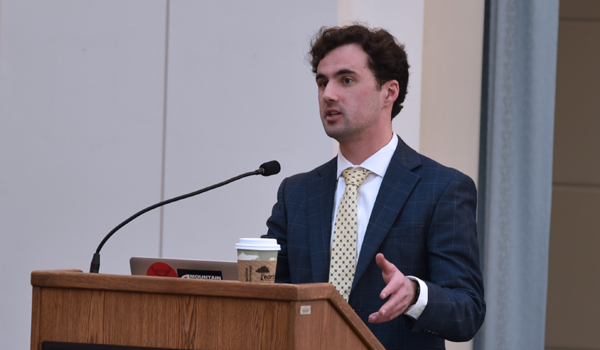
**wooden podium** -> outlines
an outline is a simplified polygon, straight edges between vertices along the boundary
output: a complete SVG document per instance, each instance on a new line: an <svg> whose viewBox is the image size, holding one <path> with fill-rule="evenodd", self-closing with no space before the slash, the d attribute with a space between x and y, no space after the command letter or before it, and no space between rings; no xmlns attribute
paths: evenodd
<svg viewBox="0 0 600 350"><path fill-rule="evenodd" d="M268 349L278 350L323 349L385 349L334 288L327 283L297 285L287 284L268 284L122 275L92 274L74 270L35 271L30 275L33 288L31 350L41 350L43 342L55 342L128 346L146 348L220 350L238 349L245 350ZM81 346L72 349L92 348Z"/></svg>

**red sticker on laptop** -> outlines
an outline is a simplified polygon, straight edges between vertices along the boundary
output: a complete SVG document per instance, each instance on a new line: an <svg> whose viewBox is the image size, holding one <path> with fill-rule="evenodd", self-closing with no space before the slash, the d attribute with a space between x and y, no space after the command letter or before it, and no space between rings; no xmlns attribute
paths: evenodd
<svg viewBox="0 0 600 350"><path fill-rule="evenodd" d="M165 263L161 262L158 262L151 264L147 271L146 275L149 276L174 277L178 277L178 275L176 271L169 265Z"/></svg>

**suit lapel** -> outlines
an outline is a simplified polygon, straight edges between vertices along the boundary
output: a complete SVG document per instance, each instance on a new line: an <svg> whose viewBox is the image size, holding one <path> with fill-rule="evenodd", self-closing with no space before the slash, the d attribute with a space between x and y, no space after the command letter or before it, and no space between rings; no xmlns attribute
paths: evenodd
<svg viewBox="0 0 600 350"><path fill-rule="evenodd" d="M307 211L308 219L308 239L312 271L313 282L327 282L329 275L329 264L330 248L331 230L336 182L336 175L337 159L335 158L318 169L316 178L308 183Z"/></svg>
<svg viewBox="0 0 600 350"><path fill-rule="evenodd" d="M399 139L399 143L386 172L379 191L366 231L357 265L353 284L353 288L374 258L378 249L390 231L401 210L420 178L421 177L411 171L420 165L420 160L416 152Z"/></svg>

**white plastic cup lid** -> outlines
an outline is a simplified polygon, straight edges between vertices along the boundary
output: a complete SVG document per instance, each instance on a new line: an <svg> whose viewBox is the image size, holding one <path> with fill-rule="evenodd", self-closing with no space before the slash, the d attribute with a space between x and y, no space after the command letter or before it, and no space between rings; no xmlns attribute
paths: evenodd
<svg viewBox="0 0 600 350"><path fill-rule="evenodd" d="M261 251L278 251L281 249L279 244L277 244L277 239L265 238L240 238L236 245L236 249L250 250Z"/></svg>

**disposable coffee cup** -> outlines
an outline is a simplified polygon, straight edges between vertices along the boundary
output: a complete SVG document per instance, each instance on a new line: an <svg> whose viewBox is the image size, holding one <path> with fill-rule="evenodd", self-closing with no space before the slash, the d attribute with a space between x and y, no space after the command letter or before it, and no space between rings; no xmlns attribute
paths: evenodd
<svg viewBox="0 0 600 350"><path fill-rule="evenodd" d="M236 246L238 254L238 275L239 281L246 282L274 283L277 260L277 255L280 247L277 243L276 239L260 238L240 238Z"/></svg>

